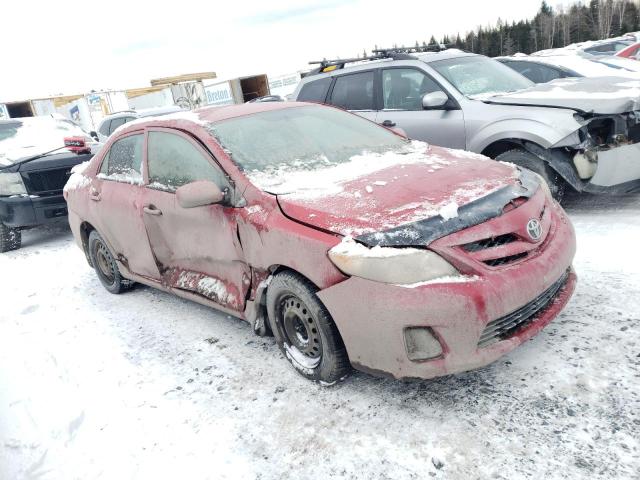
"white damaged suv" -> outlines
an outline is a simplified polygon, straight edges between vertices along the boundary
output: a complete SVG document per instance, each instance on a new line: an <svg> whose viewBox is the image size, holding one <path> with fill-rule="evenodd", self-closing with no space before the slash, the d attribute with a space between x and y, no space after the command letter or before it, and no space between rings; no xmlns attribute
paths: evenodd
<svg viewBox="0 0 640 480"><path fill-rule="evenodd" d="M567 186L579 192L620 194L640 191L640 81L619 77L569 78L537 85L499 62L483 56L450 49L436 52L424 52L412 49L374 50L374 55L365 59L322 60L319 67L303 78L294 93L294 100L327 103L346 109L388 127L400 127L411 138L447 147L464 149L528 168L546 179L555 197L559 199Z"/></svg>

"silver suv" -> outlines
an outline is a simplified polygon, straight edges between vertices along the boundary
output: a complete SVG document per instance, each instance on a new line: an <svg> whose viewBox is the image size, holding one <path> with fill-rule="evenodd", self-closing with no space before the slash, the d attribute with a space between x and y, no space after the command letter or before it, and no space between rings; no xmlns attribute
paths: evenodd
<svg viewBox="0 0 640 480"><path fill-rule="evenodd" d="M626 78L609 77L564 79L538 85L499 62L483 56L455 50L419 52L414 49L377 50L367 59L321 61L319 67L303 78L293 95L295 100L325 103L343 108L388 127L400 127L408 137L447 147L464 149L531 169L546 179L555 197L560 198L567 184L579 192L600 193L625 193L640 190L640 82Z"/></svg>

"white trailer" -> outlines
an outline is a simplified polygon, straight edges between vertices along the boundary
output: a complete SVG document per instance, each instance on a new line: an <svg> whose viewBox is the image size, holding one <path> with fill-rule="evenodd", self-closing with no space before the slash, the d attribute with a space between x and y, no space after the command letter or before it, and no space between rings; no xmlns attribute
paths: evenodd
<svg viewBox="0 0 640 480"><path fill-rule="evenodd" d="M240 104L259 97L265 96L270 94L268 79L265 74L256 75L237 78L225 81L208 84L204 85L204 91L208 105L219 105Z"/></svg>

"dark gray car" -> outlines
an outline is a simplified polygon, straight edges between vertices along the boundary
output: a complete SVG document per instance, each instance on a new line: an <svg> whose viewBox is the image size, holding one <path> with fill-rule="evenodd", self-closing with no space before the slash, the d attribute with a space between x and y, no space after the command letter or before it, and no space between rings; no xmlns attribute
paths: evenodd
<svg viewBox="0 0 640 480"><path fill-rule="evenodd" d="M623 193L640 190L640 82L626 78L569 78L538 85L504 65L490 58L457 50L411 54L395 51L381 51L374 59L349 64L344 61L326 61L302 80L294 93L295 100L327 103L344 108L385 126L402 128L409 137L442 146L469 150L531 169L546 179L556 198L560 198L567 184L577 191L596 193Z"/></svg>

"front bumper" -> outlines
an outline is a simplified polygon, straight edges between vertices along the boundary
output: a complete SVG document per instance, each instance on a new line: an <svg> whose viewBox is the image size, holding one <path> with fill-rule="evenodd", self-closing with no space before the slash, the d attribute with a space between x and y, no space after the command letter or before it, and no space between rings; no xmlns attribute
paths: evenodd
<svg viewBox="0 0 640 480"><path fill-rule="evenodd" d="M583 191L596 194L605 193L620 194L640 192L640 143L625 145L615 147L608 150L602 150L598 151L598 156L597 167L594 175L590 178Z"/></svg>
<svg viewBox="0 0 640 480"><path fill-rule="evenodd" d="M433 283L413 288L380 283L353 277L319 292L318 295L334 319L343 339L352 365L356 368L370 373L401 378L429 378L468 370L487 365L535 335L559 313L569 300L575 288L576 276L570 268L575 251L575 237L572 226L561 209L554 207L553 238L549 238L544 249L526 260L509 266L489 269L465 282L451 283ZM551 301L510 336L484 347L477 346L488 324L522 308L547 290L565 274L570 269L566 282ZM425 361L410 361L406 351L404 333L407 327L429 327L442 344L443 353L441 357Z"/></svg>
<svg viewBox="0 0 640 480"><path fill-rule="evenodd" d="M67 206L62 194L42 197L17 196L19 197L0 197L0 222L11 228L30 227L57 221L67 216Z"/></svg>

